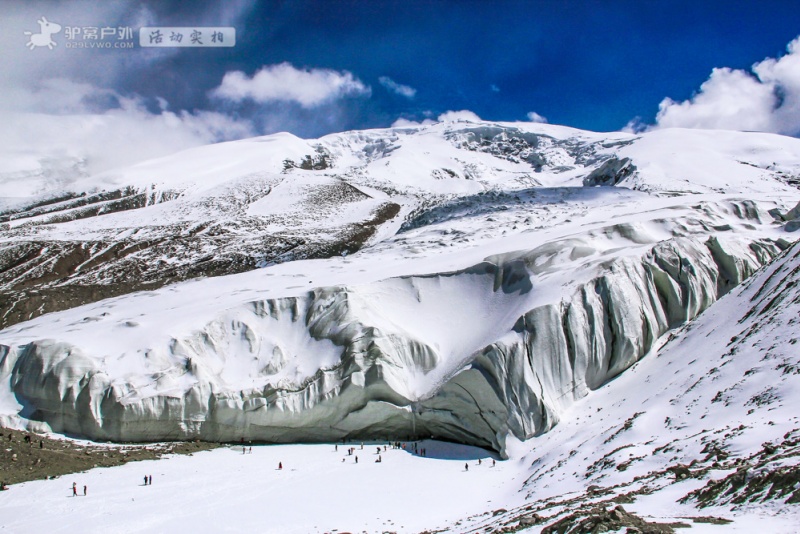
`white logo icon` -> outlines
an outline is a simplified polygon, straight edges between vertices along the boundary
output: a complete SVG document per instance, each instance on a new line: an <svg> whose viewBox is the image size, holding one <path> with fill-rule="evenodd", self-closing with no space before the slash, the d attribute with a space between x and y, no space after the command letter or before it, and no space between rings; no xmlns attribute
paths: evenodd
<svg viewBox="0 0 800 534"><path fill-rule="evenodd" d="M24 34L30 36L30 40L26 45L33 51L36 47L47 47L51 50L58 44L52 40L51 36L61 31L62 27L58 24L48 21L44 16L39 20L37 21L40 26L40 33L34 34L28 31L24 32Z"/></svg>

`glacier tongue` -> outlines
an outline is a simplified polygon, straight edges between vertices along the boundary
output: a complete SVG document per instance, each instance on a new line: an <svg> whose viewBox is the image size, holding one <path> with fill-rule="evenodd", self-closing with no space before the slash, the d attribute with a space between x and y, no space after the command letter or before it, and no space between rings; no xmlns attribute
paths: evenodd
<svg viewBox="0 0 800 534"><path fill-rule="evenodd" d="M27 417L46 422L53 430L101 439L139 441L163 439L252 440L279 442L433 436L502 450L508 432L522 440L549 430L572 402L627 369L650 350L661 334L694 317L781 250L771 241L722 240L711 237L705 242L680 237L660 242L641 255L611 259L604 272L575 285L571 293L543 304L535 280L543 251L509 253L461 271L435 275L395 278L359 286L318 288L299 296L251 302L248 306L225 313L190 335L135 355L98 357L64 341L42 340L4 348L0 367Z"/></svg>

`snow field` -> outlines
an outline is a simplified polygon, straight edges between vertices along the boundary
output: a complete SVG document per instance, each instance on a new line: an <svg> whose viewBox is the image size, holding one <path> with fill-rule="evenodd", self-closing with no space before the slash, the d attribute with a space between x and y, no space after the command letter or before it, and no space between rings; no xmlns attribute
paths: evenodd
<svg viewBox="0 0 800 534"><path fill-rule="evenodd" d="M89 471L52 480L23 483L0 495L0 533L56 533L247 532L297 534L332 532L417 532L503 506L511 499L519 498L509 482L518 467L513 460L493 464L490 455L482 449L434 441L421 441L418 446L427 448L426 458L398 449L381 450L382 463L375 463L377 444L340 443L336 453L332 444L252 446L252 454L243 454L240 446L152 461L132 462L123 466ZM153 475L153 486L143 486L144 475ZM72 481L78 484L79 497L71 497ZM82 486L88 485L88 496L82 497ZM353 456L346 455L349 447L357 448Z"/></svg>

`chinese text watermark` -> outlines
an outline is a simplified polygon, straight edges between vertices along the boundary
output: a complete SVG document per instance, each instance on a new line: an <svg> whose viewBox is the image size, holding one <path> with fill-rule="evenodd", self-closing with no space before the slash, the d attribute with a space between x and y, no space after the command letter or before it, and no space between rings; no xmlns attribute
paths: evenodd
<svg viewBox="0 0 800 534"><path fill-rule="evenodd" d="M144 47L234 47L236 42L236 33L234 27L142 27L139 31L139 46Z"/></svg>

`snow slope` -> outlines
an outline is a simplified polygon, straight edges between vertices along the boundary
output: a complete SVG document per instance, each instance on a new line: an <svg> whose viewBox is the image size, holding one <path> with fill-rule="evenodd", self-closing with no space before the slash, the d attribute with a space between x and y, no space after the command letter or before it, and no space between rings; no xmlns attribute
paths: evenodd
<svg viewBox="0 0 800 534"><path fill-rule="evenodd" d="M521 490L529 503L484 523L499 528L536 512L543 518L527 531L535 532L574 511L599 503L611 508L622 502L627 510L661 522L677 521L688 516L720 516L735 521L724 527L708 526L709 531L768 532L797 532L800 515L795 503L800 502L800 420L796 409L800 396L797 386L800 362L798 322L800 315L800 245L796 244L697 318L664 338L660 346L625 373L573 405L555 429L526 443L531 449L519 460L526 464L527 478Z"/></svg>

